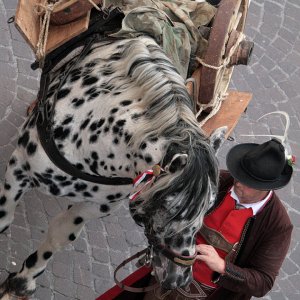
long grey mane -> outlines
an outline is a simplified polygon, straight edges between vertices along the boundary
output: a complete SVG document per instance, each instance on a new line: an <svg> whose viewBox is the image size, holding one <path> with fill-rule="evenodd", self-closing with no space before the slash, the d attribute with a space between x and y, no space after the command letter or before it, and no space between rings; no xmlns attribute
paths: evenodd
<svg viewBox="0 0 300 300"><path fill-rule="evenodd" d="M192 112L193 104L184 84L184 80L159 46L155 44L148 38L144 38L144 41L137 40L133 41L123 54L127 59L127 75L141 87L144 93L141 103L146 112L145 117L141 124L136 129L131 140L132 143L138 146L139 142L153 136L168 136L169 129L177 126L178 120L182 120L190 126L193 127L199 131L197 120ZM147 45L145 48L145 42Z"/></svg>
<svg viewBox="0 0 300 300"><path fill-rule="evenodd" d="M161 212L161 230L165 231L167 235L173 235L173 229L169 226L175 222L181 225L176 230L182 230L192 224L197 224L197 227L201 226L201 218L208 208L208 202L212 197L212 186L217 187L218 171L216 159L207 139L202 132L192 111L193 105L190 97L185 87L183 78L178 73L172 64L158 46L152 44L140 49L135 44L132 50L132 61L128 65L128 73L145 91L143 101L146 111L145 120L133 135L132 142L138 146L140 142L152 136L161 135L167 140L173 141L171 146L177 151L172 153L171 147L167 148L163 160L163 164L169 163L171 154L181 153L188 153L188 161L186 166L179 172L172 174L166 174L159 179L152 188L142 193L135 203L131 205L131 211L136 221L141 218L147 225L147 218ZM134 49L139 53L133 53Z"/></svg>

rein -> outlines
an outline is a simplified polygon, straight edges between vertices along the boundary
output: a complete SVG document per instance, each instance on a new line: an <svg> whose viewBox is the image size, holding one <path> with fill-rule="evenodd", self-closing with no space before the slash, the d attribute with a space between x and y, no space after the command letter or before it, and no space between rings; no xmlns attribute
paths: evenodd
<svg viewBox="0 0 300 300"><path fill-rule="evenodd" d="M138 252L132 256L123 261L115 270L114 273L114 280L117 285L122 289L128 291L136 293L147 292L151 291L158 287L159 287L159 283L157 281L155 284L141 288L137 288L125 285L117 279L117 272L128 263L133 260L145 254L145 266L149 267L150 269L150 264L152 259L151 255L151 251L148 247L143 250Z"/></svg>

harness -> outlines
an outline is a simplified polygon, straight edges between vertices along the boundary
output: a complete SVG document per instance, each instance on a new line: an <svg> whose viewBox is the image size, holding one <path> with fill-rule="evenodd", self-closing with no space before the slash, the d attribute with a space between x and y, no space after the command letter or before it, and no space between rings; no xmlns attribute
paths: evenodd
<svg viewBox="0 0 300 300"><path fill-rule="evenodd" d="M107 177L99 175L95 176L81 171L73 165L61 154L56 145L53 136L53 122L55 107L57 103L57 95L70 73L76 66L87 54L95 42L103 41L116 40L115 38L110 38L105 35L105 32L118 28L124 15L118 8L110 10L105 10L100 13L97 11L94 15L87 31L72 39L68 42L50 53L46 57L40 84L40 88L38 96L38 105L34 108L37 115L37 130L41 145L49 158L56 166L66 173L74 177L90 182L106 185L129 185L133 183L132 178L122 177ZM50 112L45 104L46 97L50 80L51 71L62 59L72 51L80 46L84 47L76 59L65 71L53 98L53 103ZM36 61L32 66L33 70L38 67L38 63Z"/></svg>

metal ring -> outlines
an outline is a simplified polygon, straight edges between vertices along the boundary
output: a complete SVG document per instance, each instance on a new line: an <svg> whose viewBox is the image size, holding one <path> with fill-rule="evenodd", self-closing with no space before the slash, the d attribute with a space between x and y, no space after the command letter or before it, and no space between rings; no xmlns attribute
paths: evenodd
<svg viewBox="0 0 300 300"><path fill-rule="evenodd" d="M15 16L11 16L13 17L10 17L7 21L8 24L14 23L15 21Z"/></svg>

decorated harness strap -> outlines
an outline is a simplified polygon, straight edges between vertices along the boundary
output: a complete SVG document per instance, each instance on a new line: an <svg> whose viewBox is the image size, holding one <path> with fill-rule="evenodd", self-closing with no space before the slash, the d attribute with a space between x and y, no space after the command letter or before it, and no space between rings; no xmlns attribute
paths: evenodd
<svg viewBox="0 0 300 300"><path fill-rule="evenodd" d="M165 171L158 165L154 165L151 169L147 170L136 177L133 181L134 187L134 191L129 197L130 201L134 201L142 191L143 192L147 186L151 186L154 182L156 178L160 175L162 171Z"/></svg>

